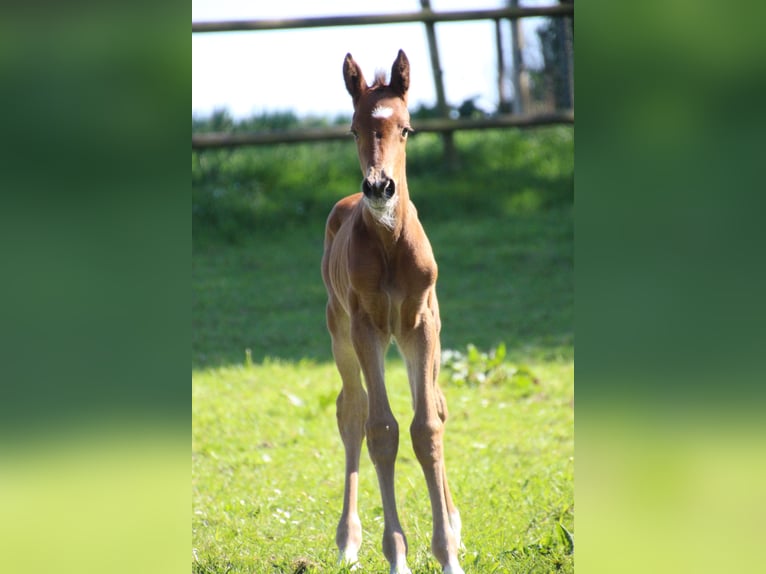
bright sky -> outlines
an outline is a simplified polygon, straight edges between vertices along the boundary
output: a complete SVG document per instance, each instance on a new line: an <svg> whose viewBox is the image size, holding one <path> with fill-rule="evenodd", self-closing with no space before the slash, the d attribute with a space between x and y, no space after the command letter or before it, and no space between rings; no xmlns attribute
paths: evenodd
<svg viewBox="0 0 766 574"><path fill-rule="evenodd" d="M366 79L371 82L376 69L382 68L388 72L400 48L406 52L411 65L410 108L422 103L433 105L436 99L424 24L414 23L272 31L192 34L192 113L207 116L213 109L225 107L238 119L266 111L293 111L300 115L325 115L350 114L351 103L342 79L342 62L349 51L361 67ZM490 21L435 24L447 101L456 105L478 95L477 106L494 109L498 101L494 22ZM249 0L192 0L192 21L288 18L317 16L370 14L417 11L421 8L419 0L396 0L361 2L357 0L335 0L329 3L310 0L281 0L268 2ZM503 7L506 0L431 0L433 11L446 11ZM536 28L544 20L537 18L523 19L526 64L535 66L540 60ZM521 6L548 5L556 2L543 0L521 2Z"/></svg>

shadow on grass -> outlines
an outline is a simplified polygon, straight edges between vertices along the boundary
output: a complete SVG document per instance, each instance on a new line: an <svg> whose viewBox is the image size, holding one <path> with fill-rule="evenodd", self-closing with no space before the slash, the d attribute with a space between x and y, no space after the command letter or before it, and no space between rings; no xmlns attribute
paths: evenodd
<svg viewBox="0 0 766 574"><path fill-rule="evenodd" d="M573 341L573 279L571 210L562 209L523 216L437 222L426 224L440 267L438 290L443 324L442 348L463 348L470 342L484 349L505 341L511 356L571 358ZM317 225L260 238L256 236L238 245L212 244L195 250L192 271L193 314L192 365L197 368L243 363L248 349L254 362L266 358L331 360L329 338L325 326L324 311L326 296L320 273L322 227Z"/></svg>

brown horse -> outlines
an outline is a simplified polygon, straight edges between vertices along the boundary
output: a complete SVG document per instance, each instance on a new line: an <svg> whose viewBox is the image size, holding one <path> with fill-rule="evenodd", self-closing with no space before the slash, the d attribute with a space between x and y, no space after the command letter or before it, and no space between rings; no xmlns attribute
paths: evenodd
<svg viewBox="0 0 766 574"><path fill-rule="evenodd" d="M356 564L362 533L357 507L358 475L361 448L364 436L377 474L384 513L383 552L391 566L391 573L409 573L406 561L407 544L397 513L394 484L394 467L398 449L399 428L390 408L384 380L384 355L393 337L406 363L414 411L410 430L414 451L424 473L430 497L433 517L432 551L446 573L463 574L457 555L460 539L461 521L448 487L443 452L443 437L447 413L446 402L437 382L440 363L440 319L435 287L437 268L432 249L409 196L405 170L407 136L411 131L407 106L409 60L401 49L391 69L390 83L386 85L383 73L378 73L372 86L368 86L357 63L347 53L343 67L344 81L353 101L354 113L351 130L356 141L362 175L361 192L341 199L334 207L327 220L321 273L328 292L327 324L332 340L332 350L343 384L337 400L337 421L346 457L344 500L336 537L341 563Z"/></svg>

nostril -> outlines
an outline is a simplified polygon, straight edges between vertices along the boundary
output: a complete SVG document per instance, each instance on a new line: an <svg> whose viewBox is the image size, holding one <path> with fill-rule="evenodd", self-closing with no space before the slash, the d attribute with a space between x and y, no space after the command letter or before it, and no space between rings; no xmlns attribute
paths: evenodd
<svg viewBox="0 0 766 574"><path fill-rule="evenodd" d="M390 198L394 196L395 190L395 183L393 179L389 179L386 184L384 191L386 198Z"/></svg>
<svg viewBox="0 0 766 574"><path fill-rule="evenodd" d="M370 198L381 198L390 199L395 193L395 184L393 180L389 178L371 180L364 177L361 188L364 195Z"/></svg>

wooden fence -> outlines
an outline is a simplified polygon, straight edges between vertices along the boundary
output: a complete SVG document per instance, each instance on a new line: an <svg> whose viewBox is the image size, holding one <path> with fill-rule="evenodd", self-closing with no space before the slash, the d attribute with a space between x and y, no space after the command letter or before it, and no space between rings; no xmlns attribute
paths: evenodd
<svg viewBox="0 0 766 574"><path fill-rule="evenodd" d="M192 148L197 149L235 147L247 145L258 145L323 141L346 139L350 137L349 129L346 125L321 128L295 128L279 131L272 131L237 133L201 133L192 135ZM522 115L509 114L483 118L471 119L462 118L456 119L439 119L417 120L415 133L447 133L455 131L471 129L476 130L504 127L528 127L555 124L574 124L574 113L569 110L546 114Z"/></svg>
<svg viewBox="0 0 766 574"><path fill-rule="evenodd" d="M574 17L573 3L544 7L511 7L494 9L433 12L427 0L421 0L422 10L413 12L371 15L355 15L286 19L270 19L192 23L192 33L208 33L238 31L254 31L346 26L395 24L421 22L431 29L436 22L449 22L479 20L494 20L498 27L501 20L515 20L526 17ZM348 128L336 126L332 127L310 129L300 128L287 130L243 133L200 133L192 135L192 148L197 150L237 146L324 141L348 137ZM507 114L475 119L456 119L442 118L417 121L416 132L435 132L444 134L446 144L454 131L503 127L527 127L560 123L569 124L575 123L573 110L540 114ZM441 72L437 65L433 72L438 94L444 90L440 85ZM430 47L432 54L432 62L438 62L435 43ZM438 102L440 108L445 109L444 102Z"/></svg>

